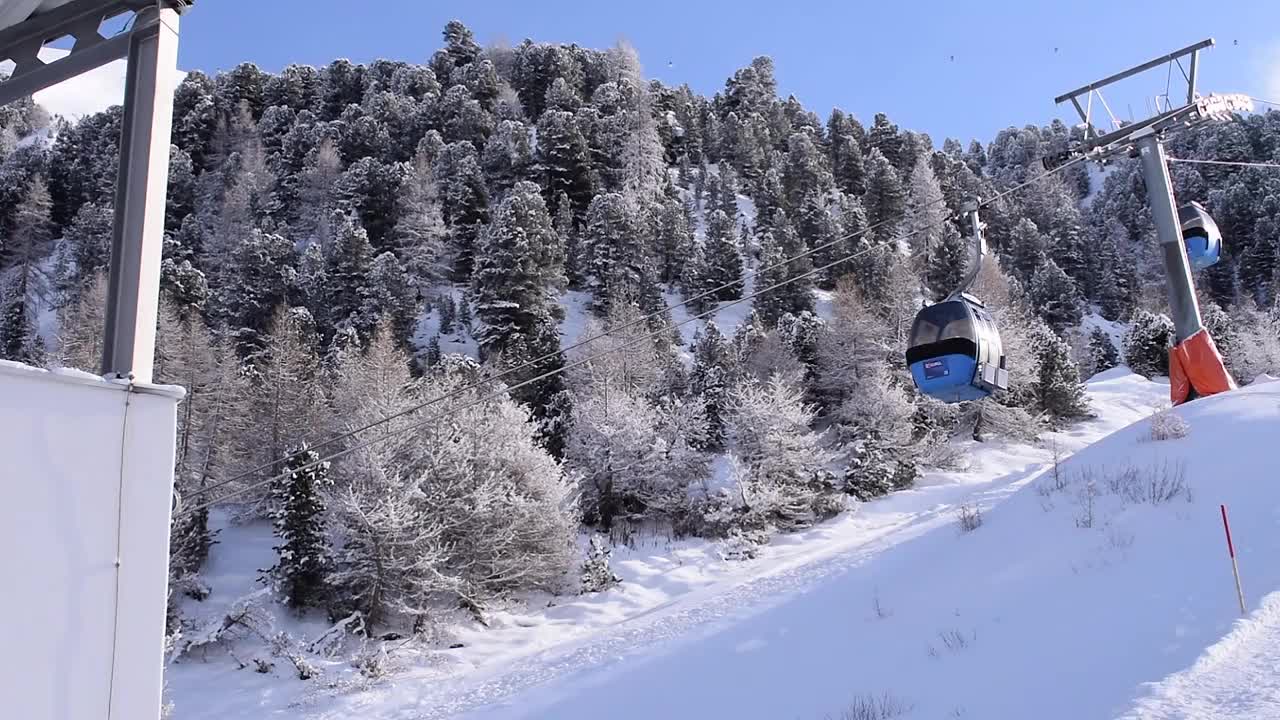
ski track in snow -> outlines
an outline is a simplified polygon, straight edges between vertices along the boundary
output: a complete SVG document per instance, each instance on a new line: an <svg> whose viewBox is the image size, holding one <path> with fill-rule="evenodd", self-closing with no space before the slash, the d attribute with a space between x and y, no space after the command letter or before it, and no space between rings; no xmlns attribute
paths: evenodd
<svg viewBox="0 0 1280 720"><path fill-rule="evenodd" d="M1200 718L1214 718L1218 720L1257 720L1263 718L1280 718L1280 591L1267 596L1252 616L1238 622L1231 633L1205 651L1192 667L1151 685L1149 695L1138 701L1133 709L1122 716L1119 720L1192 720Z"/></svg>

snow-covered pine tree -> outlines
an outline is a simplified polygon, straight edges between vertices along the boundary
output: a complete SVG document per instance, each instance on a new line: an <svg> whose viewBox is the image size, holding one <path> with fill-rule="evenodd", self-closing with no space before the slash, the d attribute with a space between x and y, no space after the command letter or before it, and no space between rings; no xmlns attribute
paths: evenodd
<svg viewBox="0 0 1280 720"><path fill-rule="evenodd" d="M80 207L70 224L63 232L66 247L65 252L66 265L58 268L57 286L64 302L74 300L84 283L98 271L108 267L114 214L110 207L100 206L94 203L86 203ZM180 233L180 237L186 237L190 235ZM195 218L188 216L193 223Z"/></svg>
<svg viewBox="0 0 1280 720"><path fill-rule="evenodd" d="M1055 421L1060 422L1074 420L1089 416L1089 405L1069 345L1047 326L1041 326L1033 333L1039 354L1039 375L1036 385L1037 407Z"/></svg>
<svg viewBox="0 0 1280 720"><path fill-rule="evenodd" d="M756 221L758 227L765 227L772 223L777 212L783 209L786 202L781 173L777 167L770 167L764 173L759 181L759 188L754 195L757 210Z"/></svg>
<svg viewBox="0 0 1280 720"><path fill-rule="evenodd" d="M1124 363L1134 372L1148 377L1167 376L1169 371L1168 351L1172 344L1174 333L1173 323L1168 317L1151 313L1145 310L1139 310L1134 314L1124 341Z"/></svg>
<svg viewBox="0 0 1280 720"><path fill-rule="evenodd" d="M633 302L643 309L650 311L657 309L660 302L655 269L647 251L647 243L639 241L644 225L638 216L640 211L633 198L617 192L599 195L591 202L583 235L583 253L585 260L586 287L592 294L592 306L597 315L605 317L616 302Z"/></svg>
<svg viewBox="0 0 1280 720"><path fill-rule="evenodd" d="M782 176L783 188L788 209L793 213L797 213L809 198L820 198L833 188L834 181L822 155L809 134L804 132L798 132L791 135L787 142L787 153Z"/></svg>
<svg viewBox="0 0 1280 720"><path fill-rule="evenodd" d="M3 245L4 255L0 260L8 267L0 275L0 358L37 365L43 362L44 348L38 333L36 318L49 293L49 282L41 264L49 252L54 230L50 218L52 204L46 182L37 174L27 185L22 201L16 208L8 241Z"/></svg>
<svg viewBox="0 0 1280 720"><path fill-rule="evenodd" d="M565 285L564 270L565 250L555 230L538 187L531 182L520 181L495 209L493 222L480 237L471 286L475 303L475 315L482 325L476 336L483 356L500 353L512 343L516 334L530 342L538 324L551 316L556 298Z"/></svg>
<svg viewBox="0 0 1280 720"><path fill-rule="evenodd" d="M845 492L862 502L866 502L889 493L894 489L893 484L894 467L889 455L881 446L877 438L869 435L856 444L847 462L844 472L843 483Z"/></svg>
<svg viewBox="0 0 1280 720"><path fill-rule="evenodd" d="M424 362L429 367L433 367L441 361L442 353L440 342L440 333L431 336L424 354Z"/></svg>
<svg viewBox="0 0 1280 720"><path fill-rule="evenodd" d="M1017 223L1010 240L1011 246L1006 251L1009 261L1008 265L1016 279L1026 287L1030 285L1035 274L1048 260L1048 242L1030 219L1024 218Z"/></svg>
<svg viewBox="0 0 1280 720"><path fill-rule="evenodd" d="M569 199L574 216L582 220L596 192L590 172L591 160L590 149L573 112L555 108L544 113L538 120L538 139L536 155L537 168L541 170L544 185L548 188L548 197L554 201L553 210L558 213L560 209L560 195Z"/></svg>
<svg viewBox="0 0 1280 720"><path fill-rule="evenodd" d="M395 254L386 250L374 259L370 269L367 292L360 314L362 329L366 338L374 326L381 322L388 322L395 339L407 348L410 343L412 333L419 314L419 292L411 283L408 274Z"/></svg>
<svg viewBox="0 0 1280 720"><path fill-rule="evenodd" d="M336 231L332 247L327 257L326 279L327 312L332 319L333 327L324 330L352 328L359 333L367 331L367 324L361 314L369 297L370 276L375 252L367 233L355 216L345 215L335 223Z"/></svg>
<svg viewBox="0 0 1280 720"><path fill-rule="evenodd" d="M1029 297L1041 318L1056 332L1062 332L1067 328L1079 324L1084 313L1074 282L1051 258L1035 272L1030 287Z"/></svg>
<svg viewBox="0 0 1280 720"><path fill-rule="evenodd" d="M902 147L902 139L897 125L890 122L885 113L875 113L873 120L873 124L867 135L866 150L869 156L872 152L877 152L889 161L893 167L898 168L902 165L901 151Z"/></svg>
<svg viewBox="0 0 1280 720"><path fill-rule="evenodd" d="M275 547L278 557L277 564L266 573L265 581L277 584L287 604L296 609L323 606L327 591L326 578L331 560L325 521L330 462L321 460L320 454L304 443L290 453L290 458L285 465L285 475L274 482L271 488L273 532L281 543Z"/></svg>
<svg viewBox="0 0 1280 720"><path fill-rule="evenodd" d="M393 231L398 221L398 197L408 172L404 163L386 163L374 157L362 157L347 167L335 186L339 208L356 214L365 229L374 248L380 251L392 249L394 245ZM479 175L479 168L465 168L472 171ZM475 163L474 155L466 156Z"/></svg>
<svg viewBox="0 0 1280 720"><path fill-rule="evenodd" d="M907 197L898 172L891 161L882 154L881 150L874 146L867 157L867 190L863 200L869 225L875 228L876 236L888 240L896 239L903 225L902 219L907 208Z"/></svg>
<svg viewBox="0 0 1280 720"><path fill-rule="evenodd" d="M658 250L659 275L662 282L670 286L678 282L689 260L692 249L693 239L689 210L680 196L672 194L665 198L657 217L657 229L656 246Z"/></svg>
<svg viewBox="0 0 1280 720"><path fill-rule="evenodd" d="M569 420L566 414L571 408L571 398L565 396L565 382L563 374L554 374L536 381L533 379L563 369L564 359L560 351L559 327L553 318L545 316L531 318L532 325L510 337L499 359L499 366L508 370L523 368L506 378L507 385L523 385L510 391L512 398L528 407L538 428L537 439L557 460L563 456L565 440L564 432Z"/></svg>
<svg viewBox="0 0 1280 720"><path fill-rule="evenodd" d="M689 378L689 389L691 397L702 404L707 427L706 434L706 448L719 449L724 441L727 418L730 411L731 394L736 385L735 379L737 374L733 354L729 345L714 323L709 323L694 339L692 351L693 363Z"/></svg>
<svg viewBox="0 0 1280 720"><path fill-rule="evenodd" d="M443 216L450 229L450 253L453 259L453 278L455 282L468 282L471 273L476 241L490 217L489 202L486 186L475 148L470 142L461 141L446 145L435 160L433 171L439 193Z"/></svg>
<svg viewBox="0 0 1280 720"><path fill-rule="evenodd" d="M832 170L837 187L845 193L854 196L861 196L865 191L865 173L861 140L865 133L855 119L838 109L833 109L827 127L827 134Z"/></svg>
<svg viewBox="0 0 1280 720"><path fill-rule="evenodd" d="M605 541L601 535L593 534L589 541L587 555L582 566L581 593L599 593L617 584L622 581L612 570L609 563L610 548L606 546Z"/></svg>
<svg viewBox="0 0 1280 720"><path fill-rule="evenodd" d="M821 195L813 193L806 196L795 214L795 228L798 234L804 241L806 248L813 250L813 254L803 259L810 268L823 266L839 259L846 254L845 243L841 241L841 228L838 220ZM842 270L841 265L820 270L815 281L809 282L827 289L834 287L835 279Z"/></svg>
<svg viewBox="0 0 1280 720"><path fill-rule="evenodd" d="M721 210L715 210L710 213L707 223L705 243L705 273L698 284L700 292L715 291L711 297L716 300L723 301L735 300L741 297L742 287L743 260L734 229L733 221Z"/></svg>
<svg viewBox="0 0 1280 720"><path fill-rule="evenodd" d="M528 176L533 160L529 134L530 130L522 121L507 119L499 122L492 137L486 142L481 161L493 197L500 198L518 181Z"/></svg>
<svg viewBox="0 0 1280 720"><path fill-rule="evenodd" d="M780 317L777 324L777 335L805 368L804 378L806 389L812 388L817 374L818 347L820 339L826 330L826 323L815 312L803 311L798 314L787 313Z"/></svg>
<svg viewBox="0 0 1280 720"><path fill-rule="evenodd" d="M1118 366L1120 362L1119 354L1109 335L1100 328L1095 327L1090 333L1088 346L1090 363L1095 374Z"/></svg>
<svg viewBox="0 0 1280 720"><path fill-rule="evenodd" d="M439 331L441 335L446 335L454 332L457 315L457 304L452 295L447 293L440 296L436 304L438 309L439 317Z"/></svg>
<svg viewBox="0 0 1280 720"><path fill-rule="evenodd" d="M775 216L772 227L764 231L761 237L761 258L755 290L765 292L754 299L753 307L766 327L773 327L784 313L797 314L813 310L812 290L814 282L810 272L813 267L811 259L807 257L787 262L805 251L804 243L799 238L785 212L779 211Z"/></svg>
<svg viewBox="0 0 1280 720"><path fill-rule="evenodd" d="M464 330L470 335L473 331L473 300L468 289L464 289L459 299L457 306L457 321L460 328Z"/></svg>
<svg viewBox="0 0 1280 720"><path fill-rule="evenodd" d="M927 250L925 265L925 283L934 300L941 300L960 287L967 272L969 260L968 244L952 223L947 222L943 226L936 243Z"/></svg>
<svg viewBox="0 0 1280 720"><path fill-rule="evenodd" d="M224 323L240 354L246 357L260 349L271 324L273 313L287 298L296 278L294 244L282 236L255 229L240 240L233 250L227 270L224 274L227 283L212 290L210 314L214 320Z"/></svg>
<svg viewBox="0 0 1280 720"><path fill-rule="evenodd" d="M1096 247L1096 254L1091 254L1090 258L1094 264L1090 272L1094 281L1090 297L1098 303L1100 314L1108 320L1117 321L1125 312L1131 292L1126 281L1131 273L1125 271L1126 264L1122 258L1119 248L1121 242L1127 242L1127 231L1118 220L1112 219L1107 224L1106 231L1098 241Z"/></svg>

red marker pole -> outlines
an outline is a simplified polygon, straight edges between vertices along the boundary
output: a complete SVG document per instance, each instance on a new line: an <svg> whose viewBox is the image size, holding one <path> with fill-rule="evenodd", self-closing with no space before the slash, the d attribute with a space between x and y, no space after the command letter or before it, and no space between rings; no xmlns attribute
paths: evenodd
<svg viewBox="0 0 1280 720"><path fill-rule="evenodd" d="M1231 560L1237 593L1241 614L1245 616L1246 612L1245 603L1239 574L1237 561L1231 536L1225 503L1220 507L1229 554Z"/></svg>

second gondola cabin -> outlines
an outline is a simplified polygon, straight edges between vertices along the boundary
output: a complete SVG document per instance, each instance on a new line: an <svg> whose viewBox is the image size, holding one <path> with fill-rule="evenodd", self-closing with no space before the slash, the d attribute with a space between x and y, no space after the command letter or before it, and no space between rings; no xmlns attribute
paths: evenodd
<svg viewBox="0 0 1280 720"><path fill-rule="evenodd" d="M1203 206L1195 202L1191 202L1180 207L1178 212L1184 244L1189 262L1193 269L1200 270L1216 264L1220 258L1222 242L1221 234L1216 223Z"/></svg>
<svg viewBox="0 0 1280 720"><path fill-rule="evenodd" d="M918 312L912 327L906 358L914 383L920 392L948 403L954 403L981 399L1009 387L1006 360L997 326L981 301L967 293L927 307Z"/></svg>

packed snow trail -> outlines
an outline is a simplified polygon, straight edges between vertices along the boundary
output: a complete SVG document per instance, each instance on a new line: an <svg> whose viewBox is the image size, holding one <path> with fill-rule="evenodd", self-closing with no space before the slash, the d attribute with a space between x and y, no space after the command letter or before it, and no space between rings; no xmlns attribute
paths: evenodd
<svg viewBox="0 0 1280 720"><path fill-rule="evenodd" d="M425 689L411 708L385 697L353 708L375 717L586 720L608 708L610 718L698 717L817 718L837 713L856 697L890 694L915 709L906 717L1103 718L1123 713L1142 685L1184 668L1228 631L1238 612L1217 509L1221 501L1230 507L1246 589L1258 594L1280 587L1280 567L1269 561L1280 549L1280 486L1269 477L1275 439L1280 436L1280 388L1269 383L1194 402L1178 411L1191 424L1188 438L1153 443L1147 421L1111 435L1062 464L1060 488L1047 475L986 512L981 528L961 534L947 512L927 513L875 540L846 549L820 563L774 574L712 598L690 598L665 612L629 623L573 648L540 653L499 672ZM986 490L986 505L1015 488L996 482ZM1190 491L1176 491L1177 468L1184 467Z"/></svg>
<svg viewBox="0 0 1280 720"><path fill-rule="evenodd" d="M965 688L991 690L986 668L1005 662L1023 665L1022 652L987 638L980 644L965 633L1017 640L1035 636L1014 624L1006 628L983 611L986 604L1003 605L993 589L1008 584L1007 597L1038 588L1020 588L1027 573L1012 569L992 538L1015 529L1018 537L1001 539L1006 546L1033 548L1053 558L1056 546L1075 547L1081 565L1093 561L1100 533L1078 531L1064 512L1047 513L1033 502L1010 515L1010 521L957 537L954 511L963 502L974 502L988 511L1010 496L1022 506L1036 494L1016 491L1051 467L1049 449L993 445L976 446L972 468L963 473L930 473L918 490L893 495L809 532L803 552L746 564L758 568L756 576L700 588L595 628L590 610L577 616L583 627L558 624L491 633L506 636L503 650L490 646L471 672L452 678L431 672L397 677L389 687L340 699L314 717L426 718L597 717L602 702L618 717L821 717L857 694L893 690L895 680L914 674L931 679L921 687L955 685L938 699L957 698L944 712L972 703ZM1167 394L1167 388L1120 370L1100 375L1089 386L1097 418L1055 438L1067 453L1147 416ZM960 630L966 653L986 660L951 656L939 634ZM975 675L961 683L945 680L964 664ZM584 602L608 602L611 594L629 592L625 585ZM774 546L802 541L784 536ZM901 689L905 693L924 680L916 679ZM1054 570L1071 573L1065 559ZM923 707L922 693L908 699ZM885 618L876 616L877 597Z"/></svg>
<svg viewBox="0 0 1280 720"><path fill-rule="evenodd" d="M1150 694L1135 704L1134 709L1122 716L1122 720L1191 720L1210 717L1216 720L1256 720L1262 718L1280 718L1280 593L1273 593L1265 598L1257 612L1247 619L1240 621L1232 632L1205 652L1192 667L1152 685Z"/></svg>

